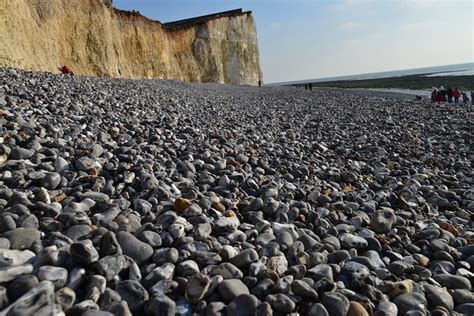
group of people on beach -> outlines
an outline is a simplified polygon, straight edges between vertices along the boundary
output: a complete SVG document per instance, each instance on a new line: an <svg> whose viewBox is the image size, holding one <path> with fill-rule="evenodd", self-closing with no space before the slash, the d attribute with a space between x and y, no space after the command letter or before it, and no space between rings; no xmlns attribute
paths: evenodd
<svg viewBox="0 0 474 316"><path fill-rule="evenodd" d="M439 88L433 87L432 93L431 95L431 99L433 103L438 102L436 103L444 102L448 101L448 104L452 104L454 100L455 105L459 105L461 97L464 104L468 104L470 100L467 94L463 92L457 87L453 88L449 87L446 89L442 86ZM471 100L472 100L474 92L471 92Z"/></svg>

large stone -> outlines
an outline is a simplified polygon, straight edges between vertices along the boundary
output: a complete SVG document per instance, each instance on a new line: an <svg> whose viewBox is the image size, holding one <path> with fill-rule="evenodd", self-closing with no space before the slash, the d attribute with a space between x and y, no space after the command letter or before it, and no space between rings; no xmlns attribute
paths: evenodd
<svg viewBox="0 0 474 316"><path fill-rule="evenodd" d="M64 287L55 292L55 302L64 307L63 308L63 309L67 309L71 307L74 303L76 299L76 295L75 291L67 287Z"/></svg>
<svg viewBox="0 0 474 316"><path fill-rule="evenodd" d="M268 259L267 264L268 269L269 269L274 271L280 275L282 275L287 271L288 267L288 262L285 256L273 256Z"/></svg>
<svg viewBox="0 0 474 316"><path fill-rule="evenodd" d="M377 233L387 233L389 232L396 221L396 216L393 210L388 208L384 208L375 212L372 216L370 224L370 228L376 232Z"/></svg>
<svg viewBox="0 0 474 316"><path fill-rule="evenodd" d="M397 305L399 315L405 315L409 311L413 311L415 310L424 312L427 307L427 301L425 297L422 293L416 292L401 294L395 298L393 302Z"/></svg>
<svg viewBox="0 0 474 316"><path fill-rule="evenodd" d="M149 245L141 241L133 235L127 232L122 231L117 234L117 239L121 247L124 254L132 258L139 264L146 262L153 254L153 248Z"/></svg>
<svg viewBox="0 0 474 316"><path fill-rule="evenodd" d="M8 296L11 301L15 301L20 297L30 290L36 286L39 282L37 277L33 275L25 275L18 277L12 281L10 283L8 287Z"/></svg>
<svg viewBox="0 0 474 316"><path fill-rule="evenodd" d="M374 313L374 316L397 316L398 314L398 310L397 305L391 302L386 301L380 303Z"/></svg>
<svg viewBox="0 0 474 316"><path fill-rule="evenodd" d="M258 260L259 259L259 255L258 254L255 250L251 249L245 249L238 254L234 256L229 261L239 268L246 268L252 263Z"/></svg>
<svg viewBox="0 0 474 316"><path fill-rule="evenodd" d="M233 300L227 305L226 312L228 316L253 316L258 305L258 299L252 295L242 294Z"/></svg>
<svg viewBox="0 0 474 316"><path fill-rule="evenodd" d="M4 316L5 315L19 316L26 315L33 315L44 307L50 305L54 304L54 286L52 282L47 281L43 281L38 284L34 287L1 312L0 315Z"/></svg>
<svg viewBox="0 0 474 316"><path fill-rule="evenodd" d="M449 289L464 289L471 290L471 282L465 277L460 276L456 275L444 274L440 274L433 276L433 280L434 279L443 286L447 287Z"/></svg>
<svg viewBox="0 0 474 316"><path fill-rule="evenodd" d="M357 249L364 248L368 246L368 242L363 238L349 233L343 233L339 238L342 247L346 249L356 248Z"/></svg>
<svg viewBox="0 0 474 316"><path fill-rule="evenodd" d="M38 278L42 281L51 281L54 285L56 289L62 288L65 285L68 278L68 271L65 269L61 267L47 266L42 266L38 271Z"/></svg>
<svg viewBox="0 0 474 316"><path fill-rule="evenodd" d="M349 305L349 310L348 308L347 316L369 316L369 314L365 308L359 303L355 301L351 301Z"/></svg>
<svg viewBox="0 0 474 316"><path fill-rule="evenodd" d="M145 302L149 299L149 295L145 288L138 282L131 280L123 281L118 283L115 289L120 295L122 299L123 299L127 302L129 306L131 311L138 311L144 306Z"/></svg>
<svg viewBox="0 0 474 316"><path fill-rule="evenodd" d="M208 291L211 284L211 280L208 276L201 274L196 274L191 277L188 281L186 285L185 294L186 299L191 303L196 304L203 299L206 295Z"/></svg>
<svg viewBox="0 0 474 316"><path fill-rule="evenodd" d="M70 252L76 262L83 265L87 265L93 263L99 259L99 254L95 248L91 240L84 240L72 244L70 247Z"/></svg>
<svg viewBox="0 0 474 316"><path fill-rule="evenodd" d="M113 279L124 269L128 268L130 265L129 259L122 255L117 255L113 256L107 256L101 259L95 263L95 269L98 273L102 275L109 281Z"/></svg>
<svg viewBox="0 0 474 316"><path fill-rule="evenodd" d="M250 294L249 290L245 284L240 280L236 279L229 279L222 281L219 285L218 289L219 293L225 302L229 302L236 298L238 296L244 294Z"/></svg>
<svg viewBox="0 0 474 316"><path fill-rule="evenodd" d="M306 282L302 280L296 280L291 284L291 288L294 294L301 296L304 299L308 299L312 301L314 301L318 299L318 295L316 291Z"/></svg>
<svg viewBox="0 0 474 316"><path fill-rule="evenodd" d="M266 302L267 302L271 305L272 309L278 312L288 314L294 311L296 307L296 305L287 295L283 294L271 294L266 297Z"/></svg>
<svg viewBox="0 0 474 316"><path fill-rule="evenodd" d="M32 251L26 250L21 251L15 250L4 249L0 249L0 268L3 267L21 265L27 263L32 263L32 262L36 256Z"/></svg>
<svg viewBox="0 0 474 316"><path fill-rule="evenodd" d="M14 147L16 148L13 148L10 154L10 159L27 159L31 158L34 154L34 151L24 148L18 147Z"/></svg>
<svg viewBox="0 0 474 316"><path fill-rule="evenodd" d="M42 187L43 187L49 190L53 190L57 188L61 181L61 175L58 173L54 172L50 172L49 174L48 172L44 178L42 178L41 183Z"/></svg>
<svg viewBox="0 0 474 316"><path fill-rule="evenodd" d="M12 266L0 268L0 283L7 282L13 280L22 275L31 273L33 270L33 265L29 264L23 264L25 265Z"/></svg>
<svg viewBox="0 0 474 316"><path fill-rule="evenodd" d="M9 239L10 243L10 248L20 250L29 249L34 242L40 240L40 233L38 230L29 228L17 228L7 232L3 234L3 237Z"/></svg>
<svg viewBox="0 0 474 316"><path fill-rule="evenodd" d="M155 295L148 301L146 305L145 310L149 315L158 316L174 316L176 313L176 303L166 295Z"/></svg>
<svg viewBox="0 0 474 316"><path fill-rule="evenodd" d="M346 315L348 311L350 302L349 301L345 296L340 293L334 292L325 292L327 293L323 293L321 301L323 305L324 305L331 316Z"/></svg>
<svg viewBox="0 0 474 316"><path fill-rule="evenodd" d="M453 298L449 292L444 288L439 287L425 283L424 285L425 295L429 304L434 307L441 306L446 307L450 311L452 311L454 307L454 303Z"/></svg>

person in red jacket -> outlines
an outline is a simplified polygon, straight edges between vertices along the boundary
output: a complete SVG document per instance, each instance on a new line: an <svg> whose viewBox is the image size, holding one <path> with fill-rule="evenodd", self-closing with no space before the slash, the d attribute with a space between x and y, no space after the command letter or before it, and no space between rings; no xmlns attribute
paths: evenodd
<svg viewBox="0 0 474 316"><path fill-rule="evenodd" d="M459 87L455 87L455 89L453 91L453 95L455 104L459 104L459 99L461 96L461 91L457 88Z"/></svg>
<svg viewBox="0 0 474 316"><path fill-rule="evenodd" d="M74 72L72 67L66 66L61 67L57 68L60 70L62 74L74 75Z"/></svg>

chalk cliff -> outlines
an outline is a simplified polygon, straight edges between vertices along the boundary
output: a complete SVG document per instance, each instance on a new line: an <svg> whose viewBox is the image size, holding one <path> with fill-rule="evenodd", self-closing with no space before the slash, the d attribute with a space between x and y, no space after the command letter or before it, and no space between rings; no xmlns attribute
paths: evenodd
<svg viewBox="0 0 474 316"><path fill-rule="evenodd" d="M149 78L172 79L197 82L212 82L255 85L262 79L260 67L256 28L251 12L243 12L239 10L230 11L203 17L163 24L149 19L136 12L128 12L113 8L111 0L0 0L0 66L9 66L26 69L57 72L57 67L64 64L71 65L78 74L132 78Z"/></svg>

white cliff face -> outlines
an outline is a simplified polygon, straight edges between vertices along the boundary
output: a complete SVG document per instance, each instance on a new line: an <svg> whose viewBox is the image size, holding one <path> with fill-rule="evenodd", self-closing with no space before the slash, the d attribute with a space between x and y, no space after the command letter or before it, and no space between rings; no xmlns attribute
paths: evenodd
<svg viewBox="0 0 474 316"><path fill-rule="evenodd" d="M211 81L239 84L247 84L256 85L261 77L259 63L257 38L255 24L250 14L228 18L216 19L198 27L197 36L194 44L196 59L202 64L210 65L207 75Z"/></svg>
<svg viewBox="0 0 474 316"><path fill-rule="evenodd" d="M148 19L138 14L113 9L109 0L21 0L0 0L0 41L0 66L9 66L27 69L56 72L59 65L71 65L78 74L132 78L159 78L201 82L215 82L235 84L256 85L262 80L255 23L250 13L240 13L185 23L177 27L171 27Z"/></svg>

